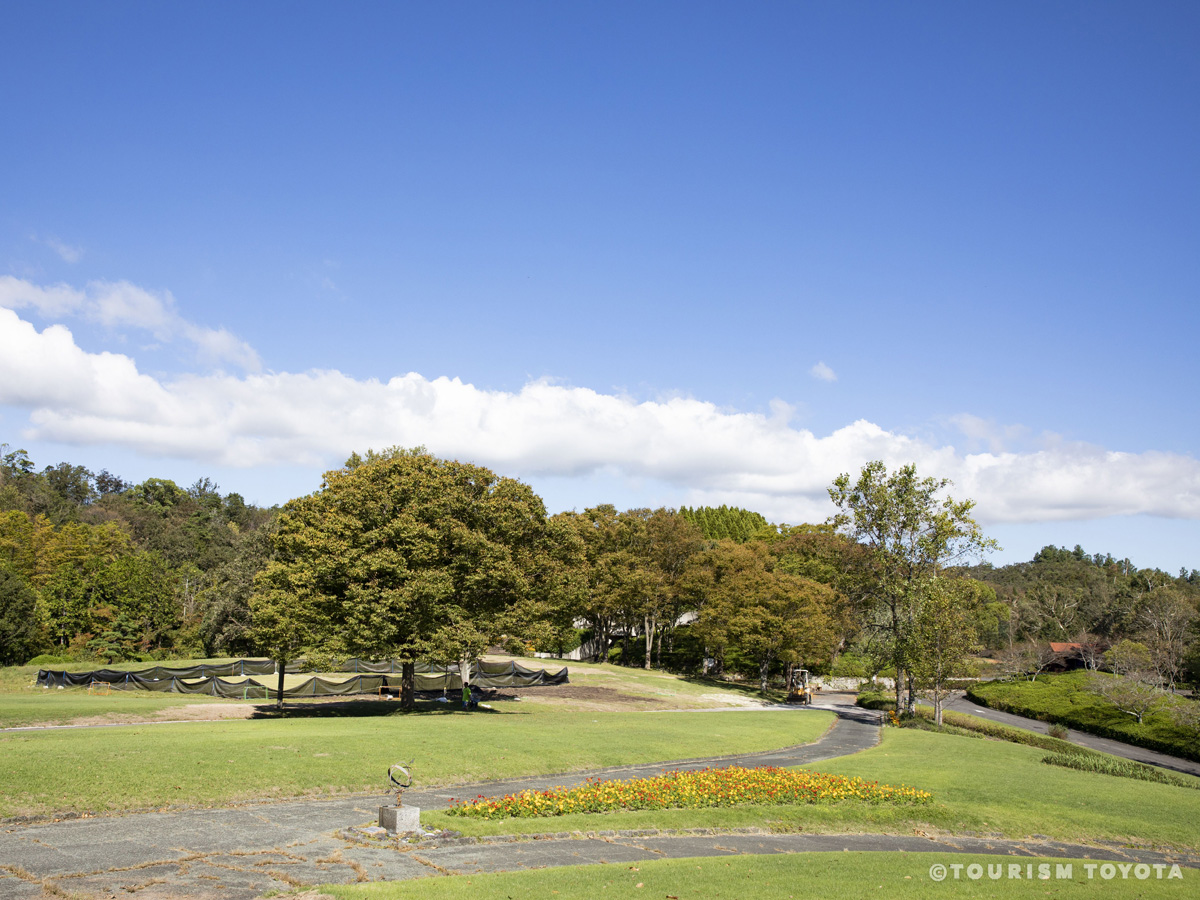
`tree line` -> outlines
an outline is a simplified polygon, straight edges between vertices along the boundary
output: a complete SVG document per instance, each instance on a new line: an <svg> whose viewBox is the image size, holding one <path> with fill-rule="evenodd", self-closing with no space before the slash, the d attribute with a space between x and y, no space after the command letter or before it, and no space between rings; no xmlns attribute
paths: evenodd
<svg viewBox="0 0 1200 900"><path fill-rule="evenodd" d="M530 487L475 465L436 458L421 448L358 453L326 475L318 491L277 508L259 509L203 478L186 489L160 478L138 484L64 463L39 470L22 450L0 455L0 663L22 663L40 653L64 659L116 660L174 656L267 655L279 660L346 656L467 661L498 645L520 653L560 653L582 646L593 660L751 678L762 686L794 669L895 677L898 703L904 690L942 696L974 652L1014 653L1052 640L1133 641L1170 660L1177 680L1196 651L1197 572L1171 576L1105 557L1047 547L1030 562L997 568L977 560L994 546L973 520L973 504L949 498L950 483L873 462L829 487L836 514L820 525L773 525L756 512L727 507L617 510L612 504L550 515Z"/></svg>
<svg viewBox="0 0 1200 900"><path fill-rule="evenodd" d="M39 470L26 452L0 445L0 663L21 663L41 652L62 658L107 661L158 657L236 655L255 651L248 602L255 576L271 552L268 533L278 510L257 508L235 493L223 494L211 480L203 477L186 489L159 477L134 485L108 472L93 473L84 467L62 462Z"/></svg>

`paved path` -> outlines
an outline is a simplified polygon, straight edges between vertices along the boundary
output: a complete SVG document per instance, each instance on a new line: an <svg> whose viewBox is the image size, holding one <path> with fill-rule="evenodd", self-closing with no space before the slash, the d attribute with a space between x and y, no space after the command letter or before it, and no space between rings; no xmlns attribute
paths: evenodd
<svg viewBox="0 0 1200 900"><path fill-rule="evenodd" d="M496 870L524 865L581 864L608 854L613 860L657 858L658 852L617 843L608 835L566 842L544 841L505 845L462 842L399 853L395 848L338 836L344 829L375 822L378 806L393 802L390 796L355 796L332 799L247 805L228 809L175 811L80 819L41 824L0 826L0 899L43 897L43 881L85 897L136 896L145 900L182 897L248 900L269 891L330 882L409 879L451 871ZM845 704L832 728L815 743L776 751L730 757L677 761L406 793L406 803L430 810L446 808L453 797L503 794L515 791L578 784L588 777L627 778L714 765L799 765L848 754L874 746L879 740L878 716ZM791 708L779 714L808 715L807 710ZM707 837L710 850L724 839Z"/></svg>
<svg viewBox="0 0 1200 900"><path fill-rule="evenodd" d="M74 820L45 824L0 826L0 900L25 900L65 891L80 897L136 896L142 900L185 898L192 900L248 900L269 891L285 891L301 886L362 880L403 880L450 873L461 874L594 863L634 863L651 859L810 851L923 851L1082 858L1200 866L1200 859L1110 848L1077 847L1046 841L1019 842L987 837L946 838L894 835L773 835L765 833L702 833L612 832L549 835L535 840L446 840L400 848L353 837L347 828L372 822L388 796L360 796L323 800L248 805L232 809L165 812ZM831 729L815 743L771 752L716 759L690 760L408 793L408 802L426 809L444 808L452 796L496 795L522 789L575 784L590 776L623 778L712 765L800 765L840 756L874 746L879 739L878 717L828 696L820 706L833 709L840 716ZM780 714L809 714L794 708Z"/></svg>
<svg viewBox="0 0 1200 900"><path fill-rule="evenodd" d="M1200 776L1200 763L1178 758L1151 750L1096 736L1072 728L1068 734L1068 740L1079 745L1143 763L1157 766L1192 775ZM1047 723L980 706L968 700L961 694L955 694L946 704L945 708L978 716L1001 724L1010 725L1047 734L1051 725Z"/></svg>

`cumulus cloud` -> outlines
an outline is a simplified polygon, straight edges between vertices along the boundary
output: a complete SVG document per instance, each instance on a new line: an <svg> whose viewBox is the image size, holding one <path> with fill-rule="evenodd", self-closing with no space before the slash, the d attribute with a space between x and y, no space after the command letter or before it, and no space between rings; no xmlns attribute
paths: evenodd
<svg viewBox="0 0 1200 900"><path fill-rule="evenodd" d="M133 360L121 354L84 352L61 324L40 331L10 310L0 308L0 404L28 409L31 428L26 437L79 445L110 444L224 466L337 465L353 450L423 444L439 455L472 460L527 479L612 474L673 486L681 503L731 503L759 510L777 522L822 520L830 511L826 488L841 471L855 473L866 460L881 459L891 468L913 461L921 473L955 480L954 496L973 498L984 523L1050 521L1137 514L1200 519L1200 462L1188 456L1163 453L1119 453L1092 446L1059 443L1029 452L970 452L891 432L862 419L822 436L790 424L787 404L773 404L770 414L730 411L688 396L649 402L538 380L515 392L486 390L456 379L410 373L384 381L355 379L336 371L194 375L163 381L139 372ZM122 315L152 317L135 305L112 304Z"/></svg>
<svg viewBox="0 0 1200 900"><path fill-rule="evenodd" d="M810 374L815 378L822 381L833 382L837 380L837 376L833 369L822 361L818 361L810 370Z"/></svg>
<svg viewBox="0 0 1200 900"><path fill-rule="evenodd" d="M258 371L261 367L257 353L247 344L225 330L202 327L186 320L178 312L171 292L155 293L125 281L91 281L83 291L62 283L45 287L11 276L0 276L0 307L12 310L31 309L48 318L77 316L110 329L136 328L152 334L157 340L166 342L180 338L194 345L203 360L216 364L228 362L250 371Z"/></svg>

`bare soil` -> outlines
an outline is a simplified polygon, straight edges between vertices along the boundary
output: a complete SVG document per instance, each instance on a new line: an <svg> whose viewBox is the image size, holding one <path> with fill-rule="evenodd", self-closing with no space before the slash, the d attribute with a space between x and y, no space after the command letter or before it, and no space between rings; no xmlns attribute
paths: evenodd
<svg viewBox="0 0 1200 900"><path fill-rule="evenodd" d="M254 704L242 703L225 704L221 703L199 703L161 709L151 714L121 713L110 713L79 717L62 724L78 727L164 722L196 722L251 718L256 708Z"/></svg>
<svg viewBox="0 0 1200 900"><path fill-rule="evenodd" d="M659 699L643 697L624 693L614 688L568 684L527 687L517 691L500 691L487 702L500 701L512 699L521 701L573 706L580 709L610 710L628 709L632 706L644 709L656 709L669 708L674 705Z"/></svg>

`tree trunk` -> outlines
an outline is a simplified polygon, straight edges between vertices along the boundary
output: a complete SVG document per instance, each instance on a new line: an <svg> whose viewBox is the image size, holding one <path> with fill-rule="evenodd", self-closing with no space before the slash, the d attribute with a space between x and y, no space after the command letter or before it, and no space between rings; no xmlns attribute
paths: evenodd
<svg viewBox="0 0 1200 900"><path fill-rule="evenodd" d="M278 678L277 685L277 708L282 710L284 706L284 685L286 662L283 658L276 661Z"/></svg>
<svg viewBox="0 0 1200 900"><path fill-rule="evenodd" d="M462 685L462 699L463 709L466 710L470 708L470 659L463 659L459 661L460 671L460 677Z"/></svg>
<svg viewBox="0 0 1200 900"><path fill-rule="evenodd" d="M767 654L760 661L760 693L766 694L768 683L769 670L772 659L771 655Z"/></svg>
<svg viewBox="0 0 1200 900"><path fill-rule="evenodd" d="M647 671L652 668L652 662L651 658L654 639L657 628L657 622L654 616L647 615L644 619L645 654L644 667Z"/></svg>
<svg viewBox="0 0 1200 900"><path fill-rule="evenodd" d="M402 661L400 699L402 708L407 709L412 709L415 704L415 661Z"/></svg>
<svg viewBox="0 0 1200 900"><path fill-rule="evenodd" d="M609 630L607 618L602 617L597 619L594 630L595 650L592 656L592 662L602 663L607 661L607 649L609 637Z"/></svg>

